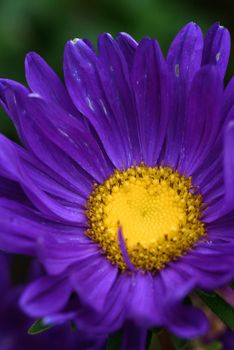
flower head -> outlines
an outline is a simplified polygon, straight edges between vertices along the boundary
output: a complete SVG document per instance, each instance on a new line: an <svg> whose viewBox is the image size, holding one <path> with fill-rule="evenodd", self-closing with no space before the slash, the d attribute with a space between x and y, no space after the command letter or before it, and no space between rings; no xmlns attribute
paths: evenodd
<svg viewBox="0 0 234 350"><path fill-rule="evenodd" d="M230 39L228 31L217 24L212 25L204 41L200 28L191 22L177 34L171 45L166 60L162 55L158 42L154 39L144 38L139 44L127 34L121 33L114 40L108 33L99 36L97 53L88 40L77 39L68 42L65 48L64 64L65 86L43 59L33 52L26 56L26 77L29 88L4 78L0 82L0 102L15 124L23 146L19 146L1 135L0 141L1 213L0 247L9 251L37 256L49 274L31 283L21 299L21 305L28 314L35 317L46 317L47 321L74 319L79 329L88 329L99 334L115 331L128 321L144 329L162 325L182 337L193 337L205 333L208 323L200 310L183 303L184 298L196 287L208 290L222 286L233 278L233 228L234 190L233 181L234 159L232 150L234 141L234 87L232 79L224 90L223 81L230 50Z"/></svg>

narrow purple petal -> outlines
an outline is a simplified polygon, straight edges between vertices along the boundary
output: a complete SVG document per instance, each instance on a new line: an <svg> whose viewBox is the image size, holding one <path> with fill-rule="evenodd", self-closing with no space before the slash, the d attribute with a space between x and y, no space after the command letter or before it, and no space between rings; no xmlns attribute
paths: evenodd
<svg viewBox="0 0 234 350"><path fill-rule="evenodd" d="M26 76L27 82L33 92L35 92L45 99L52 101L60 106L64 109L73 114L77 116L78 112L72 102L66 90L64 85L55 73L41 57L35 52L32 52L27 54L25 61L25 66Z"/></svg>
<svg viewBox="0 0 234 350"><path fill-rule="evenodd" d="M229 31L218 23L214 23L209 30L207 34L205 39L204 46L202 61L202 65L211 64L216 66L222 78L225 76L226 70L230 53L230 47L231 43Z"/></svg>
<svg viewBox="0 0 234 350"><path fill-rule="evenodd" d="M41 216L41 215L31 208L25 206L12 200L0 198L0 225L1 229L0 234L0 247L1 249L11 253L17 253L29 255L35 255L36 251L36 242L39 236L45 232L45 231L49 231L49 226L44 227L45 220Z"/></svg>
<svg viewBox="0 0 234 350"><path fill-rule="evenodd" d="M68 281L63 278L41 277L34 282L29 285L24 292L20 300L20 305L24 312L33 317L42 317L56 312L61 311L66 304L70 296L71 292L71 288Z"/></svg>
<svg viewBox="0 0 234 350"><path fill-rule="evenodd" d="M209 327L208 321L202 311L195 308L195 307L188 305L180 305L172 310L169 317L170 317L168 325L169 330L177 335L182 338L187 339L198 337L204 335L208 331Z"/></svg>
<svg viewBox="0 0 234 350"><path fill-rule="evenodd" d="M228 114L233 106L234 106L234 77L232 77L230 81L228 83L224 91L223 102L223 106L222 110L224 118L225 119Z"/></svg>
<svg viewBox="0 0 234 350"><path fill-rule="evenodd" d="M177 165L181 151L181 144L183 136L183 132L185 123L185 117L186 103L191 82L194 76L200 67L202 55L203 43L203 37L200 28L194 23L189 23L177 34L170 47L167 57L168 66L171 73L172 93L172 99L171 99L169 115L170 115L170 120L168 128L168 136L167 138L168 146L164 157L165 163L170 163L171 166L177 166Z"/></svg>
<svg viewBox="0 0 234 350"><path fill-rule="evenodd" d="M234 176L233 178L234 170L234 151L233 153L234 145L234 117L233 119L233 120L229 122L227 126L225 131L224 142L224 167L225 189L225 193L226 205L229 211L234 209ZM234 116L234 109L232 109L232 115Z"/></svg>
<svg viewBox="0 0 234 350"><path fill-rule="evenodd" d="M73 286L77 292L82 302L88 305L92 308L99 311L103 310L110 291L116 279L118 274L118 270L117 266L113 266L110 261L109 261L103 256L99 252L98 256L90 256L82 261L77 265L74 273L71 277L71 282Z"/></svg>
<svg viewBox="0 0 234 350"><path fill-rule="evenodd" d="M65 80L70 95L78 110L88 118L96 130L111 160L115 166L121 168L123 164L128 165L129 163L124 132L119 128L118 119L114 115L114 111L112 110L104 89L104 85L105 85L100 76L101 72L105 73L96 55L84 41L79 39L80 40L68 42L65 48L64 67Z"/></svg>
<svg viewBox="0 0 234 350"><path fill-rule="evenodd" d="M122 327L123 323L126 318L126 306L128 299L131 280L127 275L123 274L119 274L114 283L106 299L102 312L95 313L89 308L85 307L79 311L76 323L78 328L87 331L98 334L109 333L115 332L117 330Z"/></svg>
<svg viewBox="0 0 234 350"><path fill-rule="evenodd" d="M133 274L131 278L131 286L129 291L128 304L127 315L128 319L133 321L140 326L144 325L146 328L150 328L162 324L162 320L160 310L157 309L157 304L156 300L157 290L155 293L155 288L154 279L150 273L146 272L146 273L139 272Z"/></svg>
<svg viewBox="0 0 234 350"><path fill-rule="evenodd" d="M200 67L202 55L203 43L203 36L201 30L197 24L191 22L181 29L173 41L170 47L168 52L167 59L168 65L171 71L178 80L185 79L191 82L196 72Z"/></svg>
<svg viewBox="0 0 234 350"><path fill-rule="evenodd" d="M116 40L123 54L128 65L129 71L131 71L133 63L133 61L136 49L138 44L137 43L128 33L127 33L122 32L117 35Z"/></svg>
<svg viewBox="0 0 234 350"><path fill-rule="evenodd" d="M131 166L134 162L139 163L142 159L139 139L138 122L137 115L133 93L131 88L131 84L129 72L126 60L118 45L110 34L102 33L98 40L99 58L102 66L105 72L104 81L103 85L111 107L115 114L116 118L119 122L119 126L124 133L125 141L128 145L128 155Z"/></svg>
<svg viewBox="0 0 234 350"><path fill-rule="evenodd" d="M100 249L91 241L84 235L83 229L77 227L73 234L68 234L64 235L62 231L60 233L58 227L58 235L56 234L52 237L44 236L40 241L38 248L38 253L40 260L43 264L49 274L53 275L57 275L63 273L66 269L74 267L76 271L76 265L74 264L79 264L85 260L95 258L100 255Z"/></svg>
<svg viewBox="0 0 234 350"><path fill-rule="evenodd" d="M20 136L27 148L31 151L45 164L54 171L52 177L57 179L62 178L65 186L68 186L74 190L75 187L77 192L84 192L89 195L92 185L92 178L82 169L67 155L47 138L26 111L27 103L28 102L27 93L22 91L21 89L16 89L14 85L5 82L5 89L7 88L10 93L7 98L7 102L12 109L14 109L15 115L18 119L18 124L22 125L22 120L24 121ZM56 123L60 123L58 119ZM81 124L77 121L79 125Z"/></svg>
<svg viewBox="0 0 234 350"><path fill-rule="evenodd" d="M132 73L132 78L138 115L139 130L142 153L144 163L150 166L154 166L157 162L164 140L166 133L168 122L169 90L168 73L166 64L157 41L148 39L143 39L136 50Z"/></svg>
<svg viewBox="0 0 234 350"><path fill-rule="evenodd" d="M183 172L185 169L187 175L191 175L196 169L201 164L205 161L220 132L221 120L220 116L222 96L223 96L223 84L217 71L213 66L206 66L199 71L193 81L188 102L188 106L184 133L183 152L181 156L179 169ZM212 129L210 126L212 122Z"/></svg>
<svg viewBox="0 0 234 350"><path fill-rule="evenodd" d="M85 220L83 207L79 205L74 205L74 203L70 203L59 200L55 197L51 196L38 186L38 185L30 175L29 170L26 166L24 160L25 158L31 160L30 156L22 149L18 146L17 146L12 142L1 135L0 138L0 174L6 177L18 182L23 186L25 191L27 195L34 204L38 208L47 215L50 212L52 216L59 217L66 220L76 222L74 223L83 222Z"/></svg>
<svg viewBox="0 0 234 350"><path fill-rule="evenodd" d="M11 119L13 122L22 141L24 142L22 126L20 121L18 109L16 103L14 99L14 91L18 93L20 95L27 95L30 91L22 85L17 82L11 80L5 79L0 79L0 104L4 109L7 114Z"/></svg>
<svg viewBox="0 0 234 350"><path fill-rule="evenodd" d="M136 272L137 270L131 262L129 257L125 242L123 235L122 229L123 228L119 227L118 232L118 239L121 252L124 260L127 266L130 271Z"/></svg>

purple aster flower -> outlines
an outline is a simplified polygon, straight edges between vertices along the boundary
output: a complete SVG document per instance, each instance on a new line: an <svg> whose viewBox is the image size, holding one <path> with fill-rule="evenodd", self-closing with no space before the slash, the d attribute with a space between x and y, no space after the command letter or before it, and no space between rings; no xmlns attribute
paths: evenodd
<svg viewBox="0 0 234 350"><path fill-rule="evenodd" d="M0 350L42 350L57 349L66 350L89 349L100 350L104 349L105 339L98 337L100 338L93 339L88 335L72 332L69 324L57 326L48 330L45 333L36 335L28 335L28 330L34 320L25 315L20 309L18 304L20 296L23 290L23 285L17 286L13 286L11 282L10 269L10 259L2 253L0 255L0 279L1 285L0 294L1 298L0 311ZM40 271L38 264L31 266L31 275L35 277Z"/></svg>
<svg viewBox="0 0 234 350"><path fill-rule="evenodd" d="M117 331L127 320L132 326L125 331L130 334L139 327L138 337L144 340L148 327L163 326L185 339L206 333L207 321L201 310L182 302L194 288L201 288L208 291L223 286L233 278L234 185L233 181L234 159L234 83L232 79L225 89L223 79L227 66L230 48L229 32L217 24L212 25L204 41L200 28L191 22L176 35L165 59L156 40L145 38L138 43L127 34L121 33L114 40L108 33L99 36L97 53L88 40L77 39L68 42L65 48L64 64L65 86L44 60L34 53L29 53L26 58L26 77L29 88L13 81L0 79L0 101L16 127L23 146L18 145L1 135L0 142L0 170L2 191L0 215L0 247L6 251L37 256L48 273L30 284L21 299L21 306L31 317L45 317L46 322L61 322L70 318L75 319L78 329L98 334ZM124 343L123 348L143 349L140 340L136 344Z"/></svg>

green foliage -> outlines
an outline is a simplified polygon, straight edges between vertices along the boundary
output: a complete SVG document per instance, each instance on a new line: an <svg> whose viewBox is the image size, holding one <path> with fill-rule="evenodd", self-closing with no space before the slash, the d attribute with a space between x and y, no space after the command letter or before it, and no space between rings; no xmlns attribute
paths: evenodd
<svg viewBox="0 0 234 350"><path fill-rule="evenodd" d="M189 343L188 340L183 339L176 337L178 336L172 335L171 338L172 343L174 346L176 350L185 350L187 347Z"/></svg>
<svg viewBox="0 0 234 350"><path fill-rule="evenodd" d="M213 292L214 293L207 293L203 291L200 290L196 292L198 295L202 300L229 328L234 331L234 308L229 304L222 298L217 294Z"/></svg>
<svg viewBox="0 0 234 350"><path fill-rule="evenodd" d="M107 345L106 350L119 350L121 345L122 332L120 331L117 332L113 334L108 338L108 342Z"/></svg>
<svg viewBox="0 0 234 350"><path fill-rule="evenodd" d="M53 327L52 325L45 325L43 324L43 320L41 319L39 319L35 321L31 326L28 331L28 334L31 335L35 335L43 332L48 330L49 329Z"/></svg>
<svg viewBox="0 0 234 350"><path fill-rule="evenodd" d="M206 349L207 350L221 350L222 348L222 343L218 341L214 341L216 342L211 342L213 343L209 345Z"/></svg>

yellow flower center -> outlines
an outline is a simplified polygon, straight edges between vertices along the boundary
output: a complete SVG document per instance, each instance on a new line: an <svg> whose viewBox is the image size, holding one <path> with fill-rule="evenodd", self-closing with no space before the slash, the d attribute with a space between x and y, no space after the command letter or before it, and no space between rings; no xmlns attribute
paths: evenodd
<svg viewBox="0 0 234 350"><path fill-rule="evenodd" d="M157 167L151 168L141 164L140 166L132 167L126 170L116 170L112 176L100 185L95 185L87 204L88 227L86 234L92 239L100 244L108 259L117 264L122 270L126 270L127 266L121 250L118 233L120 226L122 231L129 259L135 268L154 271L163 268L166 264L182 255L196 243L198 239L206 234L204 225L201 221L202 200L201 195L195 193L191 179L181 175L170 167Z"/></svg>

